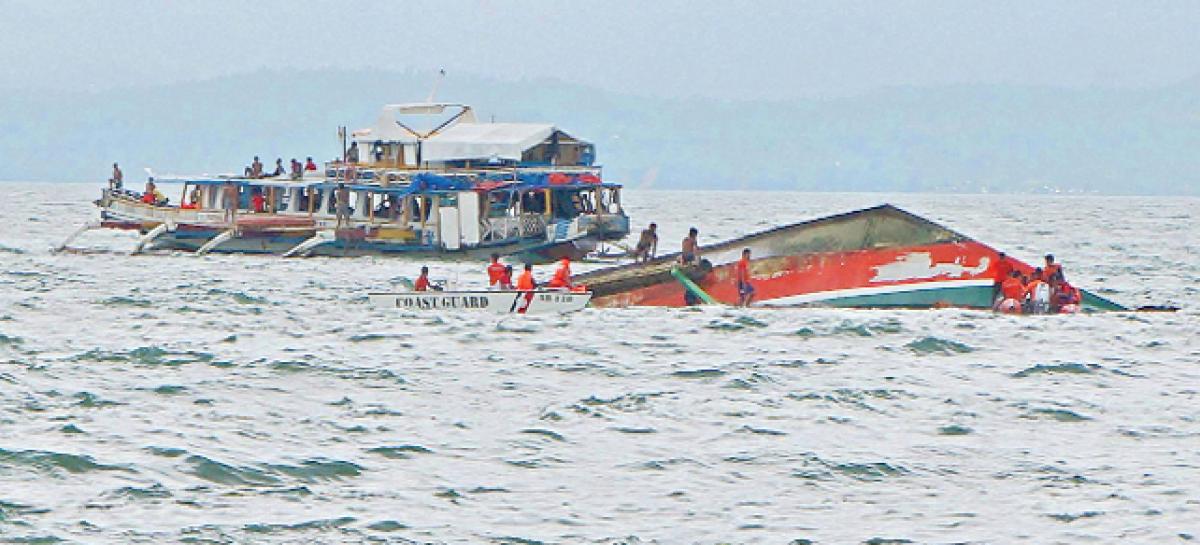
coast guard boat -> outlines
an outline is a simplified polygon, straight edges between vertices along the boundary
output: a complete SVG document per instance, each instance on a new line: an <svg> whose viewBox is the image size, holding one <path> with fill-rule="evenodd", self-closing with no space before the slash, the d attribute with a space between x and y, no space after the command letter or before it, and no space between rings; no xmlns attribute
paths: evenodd
<svg viewBox="0 0 1200 545"><path fill-rule="evenodd" d="M172 204L110 184L97 202L101 220L84 225L59 246L60 251L83 232L98 228L133 230L143 234L133 253L149 249L183 250L202 255L211 252L334 256L391 255L475 259L496 253L539 264L564 257L581 258L603 242L623 239L629 232L629 220L620 202L621 185L603 181L593 145L546 123L478 123L470 105L434 102L385 106L374 126L351 133L349 152L340 160L272 177L229 175L205 177L151 177L152 183L182 185L179 203ZM412 118L424 119L432 128L420 130Z"/></svg>

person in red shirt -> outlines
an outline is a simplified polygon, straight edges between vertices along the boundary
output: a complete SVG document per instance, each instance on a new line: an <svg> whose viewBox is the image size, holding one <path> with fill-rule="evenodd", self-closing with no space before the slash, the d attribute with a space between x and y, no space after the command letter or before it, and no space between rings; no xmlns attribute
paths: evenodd
<svg viewBox="0 0 1200 545"><path fill-rule="evenodd" d="M491 262L486 269L489 280L489 289L502 289L501 280L503 279L505 268L504 264L499 262L500 254L493 253L491 256Z"/></svg>
<svg viewBox="0 0 1200 545"><path fill-rule="evenodd" d="M256 190L253 194L251 198L251 202L253 211L257 213L261 213L265 211L265 199L261 191Z"/></svg>
<svg viewBox="0 0 1200 545"><path fill-rule="evenodd" d="M315 171L319 169L310 155L306 160L304 168L305 171Z"/></svg>
<svg viewBox="0 0 1200 545"><path fill-rule="evenodd" d="M755 292L750 280L749 267L751 251L748 247L742 250L741 258L736 265L736 279L738 295L738 305L744 307L749 306Z"/></svg>
<svg viewBox="0 0 1200 545"><path fill-rule="evenodd" d="M537 284L533 278L532 265L528 263L525 263L523 272L516 282L516 289L522 291L531 291L536 289Z"/></svg>
<svg viewBox="0 0 1200 545"><path fill-rule="evenodd" d="M503 275L500 280L500 290L513 290L514 288L512 276L513 272L513 267L510 265L505 265Z"/></svg>
<svg viewBox="0 0 1200 545"><path fill-rule="evenodd" d="M570 258L565 256L561 259L559 267L555 272L553 277L547 286L553 288L571 288L571 283L570 278L571 274L570 269Z"/></svg>
<svg viewBox="0 0 1200 545"><path fill-rule="evenodd" d="M427 266L422 266L419 277L415 282L413 288L414 291L427 291L430 287L430 283L428 277L429 270Z"/></svg>

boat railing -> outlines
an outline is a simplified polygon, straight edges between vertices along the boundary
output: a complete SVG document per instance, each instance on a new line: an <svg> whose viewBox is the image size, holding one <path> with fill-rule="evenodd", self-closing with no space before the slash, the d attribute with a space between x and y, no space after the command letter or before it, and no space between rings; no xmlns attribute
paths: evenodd
<svg viewBox="0 0 1200 545"><path fill-rule="evenodd" d="M107 209L113 213L142 220L151 220L171 221L176 223L193 222L199 223L220 222L224 220L224 210L189 209L167 206L161 206L144 203L122 195L112 195L107 201Z"/></svg>

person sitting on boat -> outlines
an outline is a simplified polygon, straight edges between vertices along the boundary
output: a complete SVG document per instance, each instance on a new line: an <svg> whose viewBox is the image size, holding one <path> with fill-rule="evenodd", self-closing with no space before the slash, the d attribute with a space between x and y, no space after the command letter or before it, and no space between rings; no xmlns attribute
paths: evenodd
<svg viewBox="0 0 1200 545"><path fill-rule="evenodd" d="M501 281L504 275L505 265L499 261L500 256L496 253L491 253L491 262L486 269L489 281L489 289L503 289L501 285Z"/></svg>
<svg viewBox="0 0 1200 545"><path fill-rule="evenodd" d="M345 157L345 161L349 163L359 163L359 150L356 142L352 142L349 148L347 149Z"/></svg>
<svg viewBox="0 0 1200 545"><path fill-rule="evenodd" d="M258 156L254 156L253 161L250 167L250 173L249 177L257 179L263 177L263 166Z"/></svg>
<svg viewBox="0 0 1200 545"><path fill-rule="evenodd" d="M251 207L254 213L259 213L265 212L265 204L266 202L261 189L255 189L251 197Z"/></svg>
<svg viewBox="0 0 1200 545"><path fill-rule="evenodd" d="M421 266L420 274L413 287L413 291L426 291L430 289L430 284L428 276L429 270L427 266Z"/></svg>
<svg viewBox="0 0 1200 545"><path fill-rule="evenodd" d="M278 177L286 175L286 170L282 162L282 158L277 158L274 171L269 177Z"/></svg>
<svg viewBox="0 0 1200 545"><path fill-rule="evenodd" d="M291 171L290 178L293 180L300 180L303 175L303 166L296 158L292 158L290 163Z"/></svg>
<svg viewBox="0 0 1200 545"><path fill-rule="evenodd" d="M525 262L523 272L519 277L515 286L517 290L524 291L531 291L537 288L537 284L533 277L532 264Z"/></svg>
<svg viewBox="0 0 1200 545"><path fill-rule="evenodd" d="M643 230L640 235L639 240L633 254L635 259L644 262L651 260L657 252L657 247L658 237L656 232L657 226L652 221L647 229Z"/></svg>
<svg viewBox="0 0 1200 545"><path fill-rule="evenodd" d="M158 189L155 183L149 180L146 185L145 191L142 197L142 202L147 204L156 205L164 205L167 203L167 199Z"/></svg>
<svg viewBox="0 0 1200 545"><path fill-rule="evenodd" d="M683 239L681 246L681 251L680 260L681 264L686 265L692 264L696 262L699 249L698 238L698 229L694 227L689 229L688 236Z"/></svg>
<svg viewBox="0 0 1200 545"><path fill-rule="evenodd" d="M500 290L513 290L514 288L512 276L513 272L513 267L510 265L505 265L505 269L503 275L500 280Z"/></svg>
<svg viewBox="0 0 1200 545"><path fill-rule="evenodd" d="M564 288L569 289L573 286L571 284L570 257L564 256L560 261L560 265L556 270L552 279L548 282L547 286L551 288Z"/></svg>
<svg viewBox="0 0 1200 545"><path fill-rule="evenodd" d="M1050 285L1042 279L1042 269L1037 268L1025 286L1025 290L1028 296L1028 304L1026 308L1026 312L1032 314L1044 314L1049 311L1050 297Z"/></svg>
<svg viewBox="0 0 1200 545"><path fill-rule="evenodd" d="M187 202L181 203L180 208L183 209L200 209L201 192L199 187L194 187L190 193Z"/></svg>
<svg viewBox="0 0 1200 545"><path fill-rule="evenodd" d="M744 307L748 307L754 295L755 290L750 281L749 267L751 252L750 248L744 248L741 254L741 258L736 265L736 273L737 291L739 296L738 305Z"/></svg>
<svg viewBox="0 0 1200 545"><path fill-rule="evenodd" d="M1082 299L1081 292L1076 288L1067 282L1059 270L1059 273L1052 277L1051 283L1052 287L1052 311L1058 313L1073 313L1078 312Z"/></svg>
<svg viewBox="0 0 1200 545"><path fill-rule="evenodd" d="M109 187L113 190L119 190L123 188L123 173L115 161L113 164L112 176L109 181Z"/></svg>
<svg viewBox="0 0 1200 545"><path fill-rule="evenodd" d="M1009 278L1002 284L1001 293L1002 298L996 306L996 310L1000 312L1016 314L1021 312L1022 308L1022 302L1026 296L1024 283L1019 272L1014 270L1010 274Z"/></svg>
<svg viewBox="0 0 1200 545"><path fill-rule="evenodd" d="M318 168L311 156L307 156L304 168L305 171L317 171Z"/></svg>
<svg viewBox="0 0 1200 545"><path fill-rule="evenodd" d="M1062 269L1061 265L1055 262L1055 258L1051 253L1044 256L1045 264L1042 270L1042 279L1047 282L1056 275L1062 276Z"/></svg>

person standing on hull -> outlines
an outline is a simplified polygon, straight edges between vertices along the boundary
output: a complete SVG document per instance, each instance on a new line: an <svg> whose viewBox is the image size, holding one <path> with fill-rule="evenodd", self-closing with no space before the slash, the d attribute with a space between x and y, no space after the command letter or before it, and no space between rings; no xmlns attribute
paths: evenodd
<svg viewBox="0 0 1200 545"><path fill-rule="evenodd" d="M658 237L656 231L656 223L650 223L647 229L642 231L633 255L636 261L647 262L653 258L657 251L657 247Z"/></svg>
<svg viewBox="0 0 1200 545"><path fill-rule="evenodd" d="M754 296L755 290L750 281L749 267L751 251L750 248L744 248L741 254L741 258L736 265L736 280L738 296L738 306L745 307L749 306Z"/></svg>
<svg viewBox="0 0 1200 545"><path fill-rule="evenodd" d="M694 227L689 229L688 236L684 238L681 244L681 250L680 261L682 265L689 265L697 262L699 249L698 238L698 229Z"/></svg>
<svg viewBox="0 0 1200 545"><path fill-rule="evenodd" d="M250 177L255 179L263 177L263 166L258 156L254 156L253 161L250 167Z"/></svg>
<svg viewBox="0 0 1200 545"><path fill-rule="evenodd" d="M115 161L113 164L112 176L109 181L110 189L115 190L119 190L123 188L123 173Z"/></svg>
<svg viewBox="0 0 1200 545"><path fill-rule="evenodd" d="M491 262L486 269L489 281L489 289L503 289L502 282L505 271L505 265L499 261L500 257L498 253L491 253Z"/></svg>

